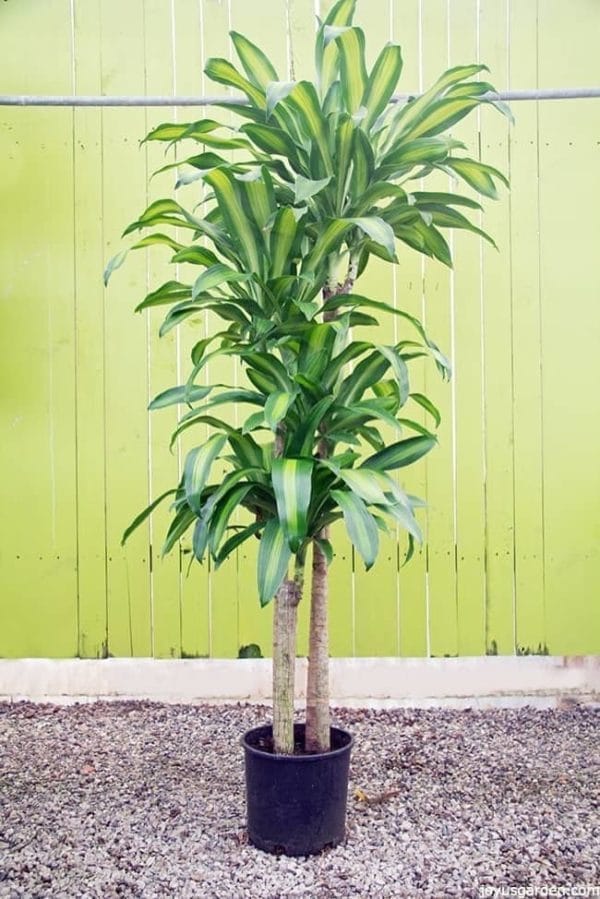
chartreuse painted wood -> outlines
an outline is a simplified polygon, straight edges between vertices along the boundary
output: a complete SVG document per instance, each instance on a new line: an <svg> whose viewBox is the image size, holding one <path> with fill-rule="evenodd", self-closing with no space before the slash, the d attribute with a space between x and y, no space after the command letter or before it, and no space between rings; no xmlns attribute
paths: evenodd
<svg viewBox="0 0 600 899"><path fill-rule="evenodd" d="M209 319L157 341L158 314L133 315L133 308L150 288L174 275L166 249L134 252L104 293L101 283L102 264L121 247L120 232L154 198L173 195L173 174L147 178L164 160L162 146L138 144L148 129L162 121L228 115L211 109L0 109L2 314L0 474L2 478L0 656L235 656L243 644L256 643L269 654L272 610L259 608L255 586L256 540L217 572L195 564L187 576L189 554L159 559L168 512L166 506L121 549L121 532L137 511L175 479L186 451L207 434L187 434L172 455L167 445L178 411L146 413L147 401L187 369L190 350L213 324ZM333 655L439 655L528 652L600 653L599 568L600 431L592 385L598 380L600 324L595 236L600 230L600 213L592 201L600 189L595 127L598 101L514 104L516 127L487 111L455 128L470 150L480 145L482 158L510 174L513 192L485 205L482 225L497 239L499 254L470 234L453 235L454 274L401 248L397 271L376 264L361 282L366 290L424 318L432 336L454 360L454 384L442 384L432 366L414 365L412 387L430 394L442 412L439 449L398 481L430 503L421 517L428 543L407 568L400 569L398 546L382 537L381 563L367 575L335 527L336 558L331 568L331 646ZM220 93L220 87L204 80L201 70L208 56L230 56L228 29L244 32L267 49L283 77L288 77L291 52L296 77L312 76L315 3L308 0L288 4L282 0L181 0L176 3L54 0L34 6L11 1L0 4L0 52L3 62L3 92L65 94ZM401 89L419 91L450 65L481 60L492 68L491 78L501 89L595 84L598 10L584 0L522 4L493 0L392 0L374 17L372 5L360 0L357 21L365 28L370 59L390 36L402 44L405 63ZM209 377L236 384L237 370L221 361ZM401 339L406 329L386 319L381 329L385 340ZM300 609L300 653L306 652L307 606ZM577 54L563 55L567 41L576 42ZM195 277L181 265L177 278ZM200 186L185 189L202 200ZM440 175L440 190L454 187Z"/></svg>
<svg viewBox="0 0 600 899"><path fill-rule="evenodd" d="M510 136L510 169L511 289L514 407L514 516L515 536L516 644L521 651L542 648L547 644L545 614L544 542L543 420L542 399L543 394L541 340L540 248L538 238L540 221L539 196L538 132L540 104L528 101L518 108L518 126ZM530 84L538 87L537 52L530 51L537 46L537 15L535 6L520 4L511 8L510 27L510 84Z"/></svg>
<svg viewBox="0 0 600 899"><path fill-rule="evenodd" d="M86 658L103 657L107 652L107 555L105 547L106 531L106 475L104 450L107 426L105 383L105 309L102 283L98 276L105 255L104 232L99 212L103 205L102 156L102 112L98 109L78 109L73 112L74 241L75 305L76 341L73 373L76 393L77 463L76 480L79 515L77 531L78 553L78 596L79 618L78 653ZM101 62L98 36L101 32L100 6L97 2L82 6L74 24L75 72L74 90L84 94L96 94L101 92Z"/></svg>
<svg viewBox="0 0 600 899"><path fill-rule="evenodd" d="M0 450L2 477L2 516L0 612L0 655L74 656L78 647L77 580L76 573L77 539L74 348L73 152L71 110L45 111L0 111L0 141L2 156L0 247L1 264L0 293L2 316L0 364L2 438ZM35 12L35 28L18 4L4 5L0 17L0 46L3 90L29 92L42 88L57 93L71 92L70 32L64 29L64 4L53 0ZM54 64L48 71L47 35L54 34Z"/></svg>
<svg viewBox="0 0 600 899"><path fill-rule="evenodd" d="M455 230L450 239L455 265L450 279L454 310L454 374L451 389L454 404L456 453L455 461L456 543L457 651L459 655L477 655L485 652L485 437L481 416L483 405L482 365L482 331L483 299L481 287L481 263L482 241L473 235ZM449 65L456 65L463 61L480 59L476 29L478 6L476 0L467 3L450 5L449 14ZM453 136L463 141L470 152L476 153L479 142L478 118L470 117L453 129ZM450 190L457 187L450 181Z"/></svg>
<svg viewBox="0 0 600 899"><path fill-rule="evenodd" d="M399 568L397 591L398 603L398 638L399 654L405 656L427 656L429 638L426 557L425 548L416 549L415 555L408 566ZM403 83L419 89L421 73L421 62L419 50L422 30L420 18L420 5L418 0L408 3L396 2L392 8L392 31L393 41L403 44ZM403 252L394 276L394 305L419 318L423 317L423 277L424 261L420 255ZM399 473L399 482L409 492L422 498L427 497L426 465L420 465ZM424 368L423 360L415 360L411 366L411 388L413 392L424 393ZM394 336L397 341L408 337L408 328L398 319ZM427 426L426 416L418 406L410 411L416 420ZM427 516L422 513L419 519L426 538ZM401 557L398 552L398 563L400 567Z"/></svg>
<svg viewBox="0 0 600 899"><path fill-rule="evenodd" d="M598 347L600 338L600 309L598 301L597 235L600 227L600 212L593 198L599 193L598 137L583 139L591 121L597 121L599 110L589 112L579 100L564 111L540 107L540 226L541 330L543 373L543 414L544 530L547 640L549 648L563 643L573 652L585 652L598 643L600 620L597 586L600 580L598 496L600 488L598 449L600 441L600 420L597 414ZM553 0L539 12L538 63L540 86L547 86L553 77L570 86L583 79L596 84L597 70L593 51L594 29L585 26L589 6L577 1L569 12L578 16L577 49L571 63L559 51L569 24L566 9ZM552 195L557 172L569 172L563 203L557 206ZM576 439L579 448L574 452L569 448Z"/></svg>
<svg viewBox="0 0 600 899"><path fill-rule="evenodd" d="M426 461L427 495L428 573L429 635L430 653L435 656L456 655L458 646L456 601L454 454L453 442L452 395L448 385L443 383L433 364L425 368L424 391L440 410L444 424L439 445ZM433 339L450 355L452 347L453 311L450 279L447 271L436 262L426 259L424 266L425 325ZM442 0L436 0L432 3L422 5L421 63L424 85L429 85L448 68L448 5ZM428 181L427 190L447 190L448 179L440 174Z"/></svg>

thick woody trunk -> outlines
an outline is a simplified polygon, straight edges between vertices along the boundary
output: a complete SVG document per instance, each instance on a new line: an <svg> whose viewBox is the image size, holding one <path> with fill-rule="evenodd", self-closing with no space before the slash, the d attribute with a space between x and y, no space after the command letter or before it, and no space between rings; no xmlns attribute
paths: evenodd
<svg viewBox="0 0 600 899"><path fill-rule="evenodd" d="M327 573L327 561L323 552L317 544L313 542L313 555L311 597L307 691L305 747L308 752L327 752L330 748L329 672L329 653L327 597L328 592ZM322 532L320 536L326 540L327 532Z"/></svg>
<svg viewBox="0 0 600 899"><path fill-rule="evenodd" d="M274 600L273 627L273 729L274 751L279 754L292 754L294 750L294 732L293 727L295 687L295 672L297 625L297 609L302 593L302 574L297 568L295 580L285 580Z"/></svg>
<svg viewBox="0 0 600 899"><path fill-rule="evenodd" d="M313 556L307 684L305 747L307 751L325 752L330 749L329 670L329 645L327 604L328 596L327 560L317 543L313 541ZM351 293L357 274L357 261L352 259L344 282L337 282L332 274L323 289L323 297L324 301L336 296ZM329 454L326 440L320 440L318 454L319 458L326 458ZM338 316L335 310L324 311L324 321L332 321ZM328 528L320 533L321 539L328 539Z"/></svg>

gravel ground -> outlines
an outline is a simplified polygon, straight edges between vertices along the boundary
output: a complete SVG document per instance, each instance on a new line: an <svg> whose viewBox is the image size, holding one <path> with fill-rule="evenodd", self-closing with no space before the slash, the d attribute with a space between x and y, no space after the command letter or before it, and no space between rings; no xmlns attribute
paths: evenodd
<svg viewBox="0 0 600 899"><path fill-rule="evenodd" d="M255 706L170 706L140 701L67 706L0 703L0 897L159 897L213 899L307 899L348 899L352 897L478 897L493 894L484 887L520 886L543 887L600 884L600 710L585 706L558 710L412 710L392 711L336 710L335 721L354 733L346 844L305 860L264 855L246 843L241 732L268 719L268 709Z"/></svg>

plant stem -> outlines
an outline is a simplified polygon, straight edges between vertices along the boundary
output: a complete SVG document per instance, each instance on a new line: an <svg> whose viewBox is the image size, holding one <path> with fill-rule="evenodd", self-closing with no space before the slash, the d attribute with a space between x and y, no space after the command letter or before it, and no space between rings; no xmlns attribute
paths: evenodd
<svg viewBox="0 0 600 899"><path fill-rule="evenodd" d="M305 747L307 751L327 752L330 748L329 668L328 599L328 570L326 557L317 543L313 540L313 554L307 684ZM357 260L351 257L344 282L335 282L333 265L330 269L330 275L323 289L323 300L352 292L357 273ZM327 458L329 454L327 441L323 439L319 442L317 453L318 458ZM334 309L324 313L324 321L333 321L338 315ZM319 538L325 540L329 538L329 529L325 528L319 533Z"/></svg>
<svg viewBox="0 0 600 899"><path fill-rule="evenodd" d="M303 584L303 564L297 560L294 579L285 579L274 600L273 627L273 729L274 751L279 754L294 754L294 723L295 672L297 627L297 608L302 596Z"/></svg>
<svg viewBox="0 0 600 899"><path fill-rule="evenodd" d="M313 542L313 557L312 572L307 690L305 747L308 752L327 752L330 748L329 672L328 603L327 561L323 552L316 542ZM319 536L323 539L327 539L329 529L324 529Z"/></svg>

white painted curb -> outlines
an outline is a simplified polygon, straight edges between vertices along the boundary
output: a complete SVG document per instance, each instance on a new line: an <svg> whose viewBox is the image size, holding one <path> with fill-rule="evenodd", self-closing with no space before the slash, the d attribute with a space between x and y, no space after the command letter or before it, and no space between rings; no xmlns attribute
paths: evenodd
<svg viewBox="0 0 600 899"><path fill-rule="evenodd" d="M600 656L572 657L499 657L429 659L379 658L337 658L331 660L331 692L333 705L374 707L435 706L471 707L535 705L549 707L571 702L600 703ZM106 660L0 659L0 700L65 703L107 700L143 699L170 703L269 702L271 698L271 659L219 660L196 659L174 660L112 658ZM301 700L305 693L306 659L297 659L297 699Z"/></svg>

